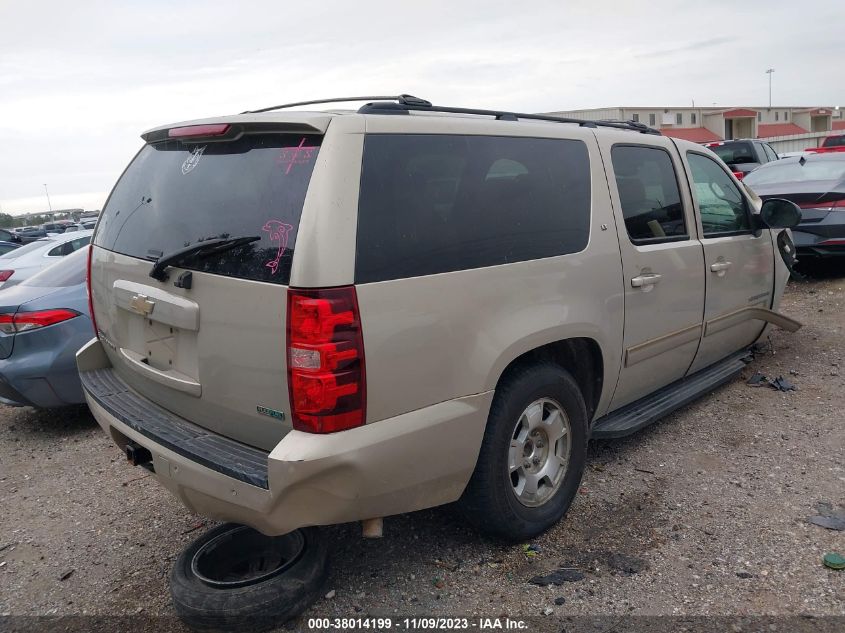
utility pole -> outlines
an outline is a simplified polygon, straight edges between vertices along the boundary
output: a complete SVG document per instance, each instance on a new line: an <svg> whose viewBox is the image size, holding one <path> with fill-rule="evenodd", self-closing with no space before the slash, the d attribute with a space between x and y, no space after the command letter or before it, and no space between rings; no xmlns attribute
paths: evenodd
<svg viewBox="0 0 845 633"><path fill-rule="evenodd" d="M769 79L769 108L773 107L772 106L772 75L775 70L776 69L770 68L765 71L767 75L768 73Z"/></svg>
<svg viewBox="0 0 845 633"><path fill-rule="evenodd" d="M47 197L48 203L48 207L51 214L52 214L52 208L51 204L48 190L47 185L48 184L44 183L45 192Z"/></svg>

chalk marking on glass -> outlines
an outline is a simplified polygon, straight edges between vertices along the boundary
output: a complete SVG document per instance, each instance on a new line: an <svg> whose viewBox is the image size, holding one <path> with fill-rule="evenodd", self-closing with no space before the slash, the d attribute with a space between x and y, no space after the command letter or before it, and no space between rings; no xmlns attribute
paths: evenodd
<svg viewBox="0 0 845 633"><path fill-rule="evenodd" d="M184 161L181 166L181 172L184 176L196 168L207 146L198 147L198 145L193 151Z"/></svg>
<svg viewBox="0 0 845 633"><path fill-rule="evenodd" d="M269 220L263 225L262 230L269 233L271 241L277 243L277 253L275 258L265 263L265 266L271 269L271 274L275 275L279 267L281 258L287 246L289 234L293 229L293 226L282 222L278 220Z"/></svg>
<svg viewBox="0 0 845 633"><path fill-rule="evenodd" d="M299 146L283 148L277 158L276 162L280 165L288 165L285 174L288 175L295 164L307 164L313 157L319 146L305 146L306 138L302 137Z"/></svg>

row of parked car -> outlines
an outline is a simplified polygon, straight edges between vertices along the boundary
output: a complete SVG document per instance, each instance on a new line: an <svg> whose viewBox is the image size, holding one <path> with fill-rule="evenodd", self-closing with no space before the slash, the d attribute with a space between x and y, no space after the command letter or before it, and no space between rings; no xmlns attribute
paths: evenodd
<svg viewBox="0 0 845 633"><path fill-rule="evenodd" d="M84 402L74 355L93 335L85 291L87 253L93 230L87 229L38 239L0 255L0 402L15 406L55 407Z"/></svg>
<svg viewBox="0 0 845 633"><path fill-rule="evenodd" d="M66 220L48 223L37 226L29 226L17 228L0 228L0 253L7 252L21 245L46 237L93 229L96 223L96 219L89 218L76 222Z"/></svg>
<svg viewBox="0 0 845 633"><path fill-rule="evenodd" d="M845 256L845 133L827 136L820 147L779 156L769 144L758 139L744 139L715 142L705 144L726 163L737 179L742 181L763 198L777 197L794 201L802 210L802 222L791 231L795 246L802 260L818 260Z"/></svg>

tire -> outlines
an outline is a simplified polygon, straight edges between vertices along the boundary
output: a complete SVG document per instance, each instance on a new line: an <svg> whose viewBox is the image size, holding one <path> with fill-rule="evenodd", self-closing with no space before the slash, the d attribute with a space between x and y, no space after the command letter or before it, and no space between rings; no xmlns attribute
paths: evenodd
<svg viewBox="0 0 845 633"><path fill-rule="evenodd" d="M317 599L328 574L328 546L318 528L305 528L272 540L249 528L229 523L212 529L195 540L178 556L170 577L170 589L176 613L189 626L197 630L260 631L275 627L300 614ZM249 579L237 581L221 577L209 585L207 570L213 567L214 556L202 554L218 542L231 542L228 551L235 556L217 555L222 560L232 560L241 552L257 543L273 548L277 544L297 549L299 553L278 569L255 581ZM299 539L296 545L292 545L292 539ZM225 544L214 551L224 550Z"/></svg>
<svg viewBox="0 0 845 633"><path fill-rule="evenodd" d="M584 399L575 381L567 371L554 363L540 363L517 368L504 378L496 389L476 467L458 505L468 522L485 535L508 542L524 542L546 531L564 517L579 487L585 466L588 434L588 423ZM528 454L527 441L521 445L520 441L530 412L535 419L538 405L542 416L551 416L556 408L568 418L568 461L558 466L555 475L557 483L547 478L532 499L524 480L530 476L536 479L544 470L532 475L524 467L513 472L512 455L527 455L524 465L541 450L532 445L532 454ZM547 451L564 451L558 440L553 439L554 435L546 435ZM541 463L551 465L550 457Z"/></svg>

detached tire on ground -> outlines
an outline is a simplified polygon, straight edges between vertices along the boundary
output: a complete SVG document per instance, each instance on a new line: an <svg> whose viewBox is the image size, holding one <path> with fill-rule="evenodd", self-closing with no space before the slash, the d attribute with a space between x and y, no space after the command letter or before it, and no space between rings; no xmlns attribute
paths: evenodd
<svg viewBox="0 0 845 633"><path fill-rule="evenodd" d="M588 420L583 396L571 374L558 365L548 362L517 367L502 379L496 390L476 467L458 506L468 521L483 534L511 542L524 542L549 529L565 515L579 487L585 465L588 434Z"/></svg>
<svg viewBox="0 0 845 633"><path fill-rule="evenodd" d="M243 525L224 524L205 533L188 546L178 557L171 574L170 589L176 612L183 621L194 629L206 630L261 631L277 626L301 613L317 599L328 572L328 545L318 528L304 528L283 536L269 537Z"/></svg>

